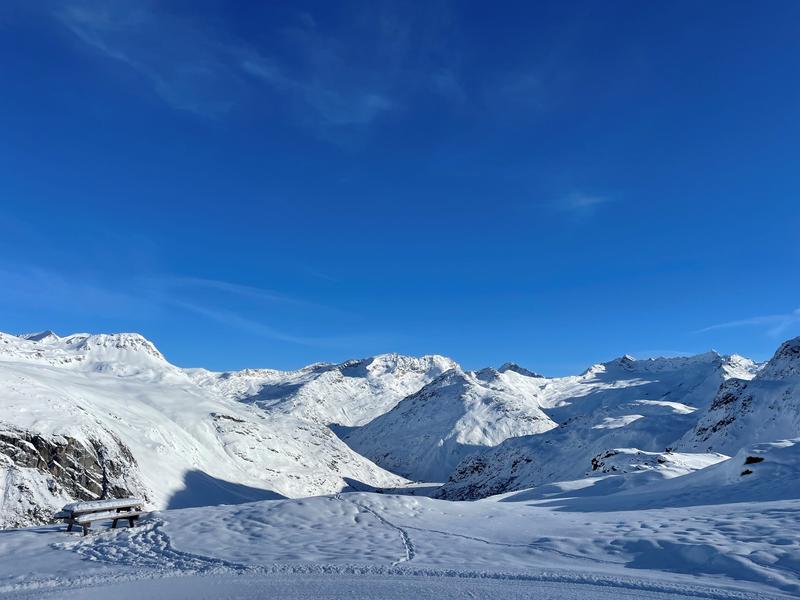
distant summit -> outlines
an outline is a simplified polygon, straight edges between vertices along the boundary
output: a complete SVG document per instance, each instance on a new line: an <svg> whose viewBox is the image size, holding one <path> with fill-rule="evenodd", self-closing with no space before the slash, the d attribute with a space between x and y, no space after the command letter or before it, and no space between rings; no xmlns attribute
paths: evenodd
<svg viewBox="0 0 800 600"><path fill-rule="evenodd" d="M59 336L51 330L46 330L39 332L35 333L31 333L21 334L17 337L31 341L36 342L46 341L47 342L56 341L60 340Z"/></svg>
<svg viewBox="0 0 800 600"><path fill-rule="evenodd" d="M515 363L511 362L506 362L497 370L502 373L510 371L526 376L536 378L544 378L545 376L533 371L531 371Z"/></svg>

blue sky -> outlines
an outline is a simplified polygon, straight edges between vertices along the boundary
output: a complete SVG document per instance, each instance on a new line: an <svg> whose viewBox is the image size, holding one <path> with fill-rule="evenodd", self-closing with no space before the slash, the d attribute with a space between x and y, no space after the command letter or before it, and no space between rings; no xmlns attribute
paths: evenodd
<svg viewBox="0 0 800 600"><path fill-rule="evenodd" d="M0 13L0 331L138 331L150 337L174 364L224 369L263 366L286 368L389 351L448 354L471 368L512 360L547 374L565 374L627 352L638 356L701 352L711 348L766 359L783 339L800 334L800 146L800 3L676 2L361 3L139 2L96 1L3 4Z"/></svg>

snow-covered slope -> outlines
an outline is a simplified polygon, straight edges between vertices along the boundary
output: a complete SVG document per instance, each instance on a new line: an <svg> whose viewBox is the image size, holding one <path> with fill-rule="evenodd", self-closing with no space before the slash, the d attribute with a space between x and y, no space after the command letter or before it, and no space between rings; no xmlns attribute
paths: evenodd
<svg viewBox="0 0 800 600"><path fill-rule="evenodd" d="M755 363L738 356L722 356L714 352L691 357L663 358L638 361L628 356L606 363L593 366L580 376L543 380L535 400L559 426L540 434L508 439L497 447L466 459L455 470L438 495L452 499L476 498L564 479L577 479L590 471L592 458L611 449L632 448L650 452L661 452L671 446L696 424L698 411L707 407L722 382L731 377L752 377L758 369Z"/></svg>
<svg viewBox="0 0 800 600"><path fill-rule="evenodd" d="M357 426L368 422L391 409L404 397L415 392L447 370L458 366L451 359L436 355L413 357L394 354L385 354L369 358L348 361L340 364L315 364L296 371L250 370L228 373L214 373L202 370L193 370L189 373L200 385L214 390L218 394L254 404L268 411L292 414L324 424L338 424L346 426Z"/></svg>
<svg viewBox="0 0 800 600"><path fill-rule="evenodd" d="M554 482L624 474L620 489L701 469L751 443L796 437L800 423L798 394L800 339L787 341L764 368L742 357L708 353L692 357L636 360L628 356L592 367L579 376L547 379L511 363L499 368L466 373L452 360L439 356L409 357L391 354L337 364L317 364L292 372L262 369L223 373L173 367L150 341L137 334L59 336L44 332L22 336L0 334L0 484L4 488L0 516L4 525L38 522L65 500L128 493L145 496L153 507L172 507L252 500L278 495L294 497L372 487L391 488L406 484L404 477L429 481L449 479L438 494L447 499L477 498Z"/></svg>
<svg viewBox="0 0 800 600"><path fill-rule="evenodd" d="M0 358L4 360L30 362L60 367L74 371L107 373L121 377L138 377L146 379L161 379L167 377L182 376L181 370L169 364L163 356L151 342L139 334L132 333L110 334L74 334L63 338L50 331L31 334L26 334L18 337L0 333Z"/></svg>
<svg viewBox="0 0 800 600"><path fill-rule="evenodd" d="M355 450L388 470L412 479L423 481L443 481L462 459L478 450L496 445L510 437L540 433L557 426L540 408L532 392L542 381L510 369L503 371L485 369L476 373L454 368L445 373L416 393L407 397L390 411L367 424L348 433L344 439Z"/></svg>
<svg viewBox="0 0 800 600"><path fill-rule="evenodd" d="M3 335L0 340L0 481L5 485L0 512L1 526L41 522L42 516L63 503L64 496L86 498L130 492L144 495L152 506L161 508L285 496L300 496L336 492L350 485L396 486L404 482L355 453L322 424L290 414L270 413L198 386L193 377L168 363L149 341L135 334L60 337L42 336L40 340Z"/></svg>
<svg viewBox="0 0 800 600"><path fill-rule="evenodd" d="M683 472L658 476L641 477L641 472L632 471L624 475L619 472L611 472L609 477L558 483L513 493L499 497L507 501L523 501L548 498L556 504L578 510L584 509L629 511L646 509L748 502L765 502L800 498L800 438L748 445L742 448L730 459L717 454L671 453L679 463L683 463ZM659 465L656 470L662 469L667 465Z"/></svg>
<svg viewBox="0 0 800 600"><path fill-rule="evenodd" d="M136 529L99 530L85 538L46 527L0 534L0 597L23 598L137 599L143 597L208 599L227 598L248 599L377 598L393 600L458 598L564 600L771 600L795 598L800 591L797 550L800 545L800 499L746 501L730 487L727 498L700 503L701 494L677 508L661 507L618 510L619 502L635 502L626 491L603 498L536 500L507 496L469 503L455 503L416 497L361 493L169 511L148 515ZM755 470L740 483L741 491L757 483ZM769 475L770 456L765 454L764 473Z"/></svg>
<svg viewBox="0 0 800 600"><path fill-rule="evenodd" d="M784 342L763 369L751 380L737 378L726 381L694 429L684 436L677 446L694 451L711 450L731 454L749 444L793 437L800 435L800 337Z"/></svg>

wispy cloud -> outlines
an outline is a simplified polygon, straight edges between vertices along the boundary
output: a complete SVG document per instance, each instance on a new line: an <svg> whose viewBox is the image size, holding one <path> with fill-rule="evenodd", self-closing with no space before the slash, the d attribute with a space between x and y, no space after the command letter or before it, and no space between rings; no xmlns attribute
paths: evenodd
<svg viewBox="0 0 800 600"><path fill-rule="evenodd" d="M403 97L417 84L433 85L447 60L433 61L416 46L436 43L440 37L424 29L437 19L414 20L382 5L368 6L357 19L344 19L333 31L324 31L311 13L298 13L284 23L271 23L269 41L258 45L225 27L225 21L177 14L154 2L128 2L121 0L75 0L52 13L58 22L95 51L136 71L161 99L173 108L207 116L218 116L245 104L268 112L285 111L324 138L335 137L336 131L365 127L403 105ZM447 71L446 89L449 93L458 88L455 72Z"/></svg>
<svg viewBox="0 0 800 600"><path fill-rule="evenodd" d="M608 203L610 200L608 197L582 193L574 193L565 196L557 202L557 206L563 210L574 211L585 211L590 210L600 205Z"/></svg>
<svg viewBox="0 0 800 600"><path fill-rule="evenodd" d="M214 279L194 277L163 277L149 280L154 284L171 289L195 290L200 289L219 291L223 293L270 303L277 303L326 312L344 314L342 310L337 308L291 296L272 290L249 285Z"/></svg>
<svg viewBox="0 0 800 600"><path fill-rule="evenodd" d="M551 200L546 200L532 203L534 207L542 208L557 212L568 214L574 217L581 218L587 217L593 214L603 205L611 202L611 198L606 196L581 192L572 192L561 196Z"/></svg>
<svg viewBox="0 0 800 600"><path fill-rule="evenodd" d="M83 0L58 8L52 15L79 39L107 57L122 63L139 73L159 97L173 108L203 115L215 115L229 111L242 93L244 84L225 48L209 38L206 32L187 22L156 12L154 6L147 2L132 3L114 0L102 2Z"/></svg>
<svg viewBox="0 0 800 600"><path fill-rule="evenodd" d="M245 317L233 312L196 304L184 301L171 299L170 303L175 306L220 323L259 337L306 346L324 348L345 348L365 344L383 343L389 338L383 335L369 334L364 335L306 336L294 335L278 329L259 321Z"/></svg>
<svg viewBox="0 0 800 600"><path fill-rule="evenodd" d="M703 333L717 330L744 327L760 327L765 328L767 334L771 336L777 336L782 334L794 326L800 325L800 307L788 313L757 316L713 325L698 330L694 333Z"/></svg>
<svg viewBox="0 0 800 600"><path fill-rule="evenodd" d="M319 338L312 338L294 335L281 331L263 323L243 317L235 313L176 299L169 299L170 304L231 327L253 334L275 340L310 346L319 346Z"/></svg>
<svg viewBox="0 0 800 600"><path fill-rule="evenodd" d="M379 345L396 336L366 332L338 335L309 336L276 327L265 321L248 317L251 313L274 315L293 315L292 322L302 324L304 320L322 316L333 323L347 322L348 314L336 308L318 304L270 290L221 280L189 277L128 277L109 282L107 277L90 277L85 274L63 274L40 266L0 263L0 312L9 314L23 306L40 310L45 316L57 314L68 315L92 323L96 318L139 322L178 311L188 311L195 315L256 336L288 343L321 348L357 348L364 345ZM222 292L225 296L208 296L215 291ZM339 318L331 319L329 314L336 314ZM52 325L42 322L42 328ZM255 302L243 302L244 298Z"/></svg>
<svg viewBox="0 0 800 600"><path fill-rule="evenodd" d="M151 304L134 294L122 289L106 286L90 277L66 277L56 272L39 266L0 264L0 304L7 311L21 306L55 311L61 313L100 316L143 315L152 314L154 308Z"/></svg>
<svg viewBox="0 0 800 600"><path fill-rule="evenodd" d="M394 109L397 103L385 92L376 89L355 87L343 89L315 78L307 81L290 76L272 61L256 55L252 55L243 59L240 66L244 72L261 81L277 91L296 97L324 125L333 127L367 125L383 113Z"/></svg>

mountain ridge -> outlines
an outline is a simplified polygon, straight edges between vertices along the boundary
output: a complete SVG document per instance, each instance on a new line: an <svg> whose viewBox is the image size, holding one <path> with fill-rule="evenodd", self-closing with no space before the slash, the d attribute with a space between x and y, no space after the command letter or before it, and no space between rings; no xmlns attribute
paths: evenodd
<svg viewBox="0 0 800 600"><path fill-rule="evenodd" d="M238 502L272 495L292 497L335 493L351 489L399 489L412 480L445 482L435 495L448 499L472 499L586 477L623 477L625 486L682 475L705 467L752 444L789 436L800 427L800 337L784 342L767 364L711 351L692 356L637 359L627 355L590 366L582 374L548 378L512 363L470 371L441 355L408 356L392 353L334 363L316 363L291 371L264 368L222 372L173 366L150 340L136 333L60 335L48 330L16 336L0 332L0 484L13 491L0 504L0 525L5 526L42 522L67 496L85 498L124 493L143 495L154 508L209 502ZM77 466L62 470L64 461Z"/></svg>

